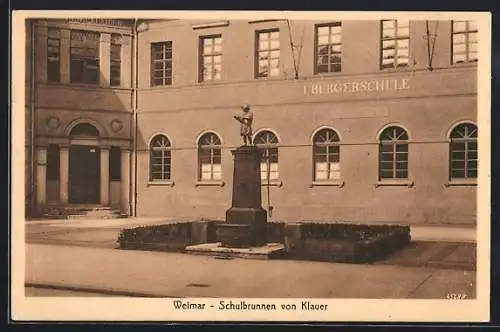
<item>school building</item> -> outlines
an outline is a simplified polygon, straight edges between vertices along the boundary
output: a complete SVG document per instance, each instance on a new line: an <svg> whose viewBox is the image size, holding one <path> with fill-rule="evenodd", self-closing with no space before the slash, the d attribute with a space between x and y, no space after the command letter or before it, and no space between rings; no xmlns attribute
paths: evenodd
<svg viewBox="0 0 500 332"><path fill-rule="evenodd" d="M474 21L377 20L343 21L333 18L328 21L285 20L150 20L80 19L27 21L26 120L26 204L28 216L40 215L49 208L64 208L84 205L110 207L134 216L159 216L182 220L223 219L231 203L233 162L231 150L242 144L238 122L232 117L240 113L242 104L249 103L254 115L253 131L254 143L262 149L263 161L261 167L263 208L272 210L270 221L308 221L401 222L415 224L476 224L477 136L477 60L478 31Z"/></svg>

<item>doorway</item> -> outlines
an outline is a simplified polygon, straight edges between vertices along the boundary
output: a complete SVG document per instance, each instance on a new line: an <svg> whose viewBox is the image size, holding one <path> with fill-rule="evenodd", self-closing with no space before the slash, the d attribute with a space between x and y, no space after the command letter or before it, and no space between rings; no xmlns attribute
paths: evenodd
<svg viewBox="0 0 500 332"><path fill-rule="evenodd" d="M98 146L76 145L70 146L69 155L69 179L68 198L70 204L98 204L100 201L100 151Z"/></svg>

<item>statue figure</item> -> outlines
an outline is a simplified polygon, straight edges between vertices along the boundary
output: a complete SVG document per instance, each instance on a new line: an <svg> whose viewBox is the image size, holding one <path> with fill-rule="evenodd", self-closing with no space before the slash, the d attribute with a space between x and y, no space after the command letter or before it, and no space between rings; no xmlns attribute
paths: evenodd
<svg viewBox="0 0 500 332"><path fill-rule="evenodd" d="M241 123L240 135L242 136L244 144L246 147L248 144L252 145L252 129L253 115L250 109L250 104L246 104L240 107L245 112L241 115L234 116L235 119Z"/></svg>

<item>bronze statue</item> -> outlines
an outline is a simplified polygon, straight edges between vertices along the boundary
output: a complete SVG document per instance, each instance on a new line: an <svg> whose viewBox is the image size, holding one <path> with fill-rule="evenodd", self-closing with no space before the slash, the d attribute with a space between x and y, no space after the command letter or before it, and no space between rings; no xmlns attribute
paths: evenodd
<svg viewBox="0 0 500 332"><path fill-rule="evenodd" d="M238 115L233 117L241 123L240 135L242 136L244 144L246 147L248 144L252 145L252 129L253 115L250 109L250 104L246 104L242 106L241 107L244 112L242 115Z"/></svg>

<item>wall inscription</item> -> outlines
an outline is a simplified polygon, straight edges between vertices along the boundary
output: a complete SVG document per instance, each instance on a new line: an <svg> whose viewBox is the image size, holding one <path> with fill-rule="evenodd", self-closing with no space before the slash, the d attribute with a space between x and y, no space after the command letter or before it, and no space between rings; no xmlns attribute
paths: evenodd
<svg viewBox="0 0 500 332"><path fill-rule="evenodd" d="M322 95L335 94L339 95L348 94L370 92L397 91L410 89L410 78L398 78L396 79L381 79L348 81L340 83L327 83L329 82L311 83L303 86L303 93L306 95Z"/></svg>

